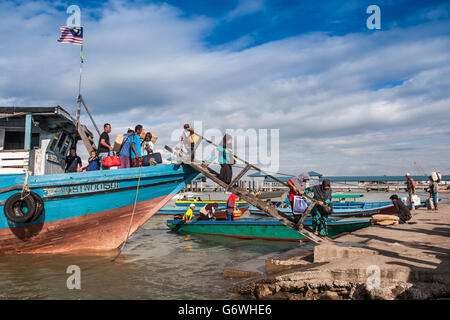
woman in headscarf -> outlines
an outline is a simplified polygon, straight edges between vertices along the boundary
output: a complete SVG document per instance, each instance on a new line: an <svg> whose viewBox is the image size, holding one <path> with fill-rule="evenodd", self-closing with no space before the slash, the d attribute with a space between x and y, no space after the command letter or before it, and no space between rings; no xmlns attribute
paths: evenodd
<svg viewBox="0 0 450 320"><path fill-rule="evenodd" d="M234 159L232 155L232 139L231 135L227 134L223 137L222 144L217 147L219 151L219 158L218 160L220 164L221 168L218 178L225 182L225 183L230 184L232 180L232 166L234 163Z"/></svg>
<svg viewBox="0 0 450 320"><path fill-rule="evenodd" d="M202 207L199 212L200 214L198 221L199 220L210 220L214 218L214 214L216 209L217 209L218 205L217 203L209 203Z"/></svg>
<svg viewBox="0 0 450 320"><path fill-rule="evenodd" d="M327 219L332 210L330 206L332 197L332 191L329 180L326 179L321 182L323 183L304 190L308 193L311 192L315 193L313 198L318 202L318 205L315 205L311 212L312 220L312 227L315 235L319 235L322 237L327 237Z"/></svg>
<svg viewBox="0 0 450 320"><path fill-rule="evenodd" d="M310 177L308 173L303 173L287 181L290 188L289 192L288 197L292 211L293 211L294 207L294 197L297 195L303 195L306 188L306 184L309 179L310 181Z"/></svg>

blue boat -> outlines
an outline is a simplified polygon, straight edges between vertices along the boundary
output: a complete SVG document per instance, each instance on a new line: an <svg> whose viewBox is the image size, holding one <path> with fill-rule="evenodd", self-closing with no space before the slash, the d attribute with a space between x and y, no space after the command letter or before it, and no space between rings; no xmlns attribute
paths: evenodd
<svg viewBox="0 0 450 320"><path fill-rule="evenodd" d="M0 166L0 246L0 254L35 253L57 253L80 250L109 250L117 248L176 194L199 174L188 166L173 164L161 164L157 166L112 170L65 173L62 159L68 151L68 146L78 139L74 120L59 107L47 108L0 108L0 113L10 113L9 119L0 118L0 129L6 130L17 123L25 123L25 140L20 143L8 141L8 134L1 143L0 159L4 158ZM35 148L30 148L31 133L38 137Z"/></svg>
<svg viewBox="0 0 450 320"><path fill-rule="evenodd" d="M333 211L331 215L335 217L366 217L371 216L375 214L394 214L395 210L392 202L333 202ZM266 215L263 211L255 207L250 207L249 212L255 215ZM292 215L291 208L279 208L278 210L283 213L287 215Z"/></svg>

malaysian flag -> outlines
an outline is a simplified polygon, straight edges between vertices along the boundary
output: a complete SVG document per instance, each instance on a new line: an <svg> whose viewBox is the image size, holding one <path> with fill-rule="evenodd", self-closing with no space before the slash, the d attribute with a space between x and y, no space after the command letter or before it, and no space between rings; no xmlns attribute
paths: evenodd
<svg viewBox="0 0 450 320"><path fill-rule="evenodd" d="M78 28L74 27L70 27L64 26L65 27L60 27L61 33L61 35L57 42L70 43L76 44L78 45L82 45L83 43L83 27Z"/></svg>

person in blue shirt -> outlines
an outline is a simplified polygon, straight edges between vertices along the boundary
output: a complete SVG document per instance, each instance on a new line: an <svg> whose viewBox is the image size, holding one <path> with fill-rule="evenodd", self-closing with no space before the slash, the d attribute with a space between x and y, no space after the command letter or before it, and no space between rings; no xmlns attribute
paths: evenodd
<svg viewBox="0 0 450 320"><path fill-rule="evenodd" d="M88 167L88 171L95 171L100 169L99 159L96 153L96 151L92 151L91 153L91 157L88 160L89 164Z"/></svg>
<svg viewBox="0 0 450 320"><path fill-rule="evenodd" d="M143 128L142 125L137 125L135 128L135 132L131 137L131 166L133 167L137 167L142 165L141 143L140 138L140 136Z"/></svg>
<svg viewBox="0 0 450 320"><path fill-rule="evenodd" d="M125 168L130 168L131 158L131 137L134 133L134 131L130 129L129 129L127 133L123 135L123 141L121 147L119 151L119 158L121 162L121 164L118 169Z"/></svg>

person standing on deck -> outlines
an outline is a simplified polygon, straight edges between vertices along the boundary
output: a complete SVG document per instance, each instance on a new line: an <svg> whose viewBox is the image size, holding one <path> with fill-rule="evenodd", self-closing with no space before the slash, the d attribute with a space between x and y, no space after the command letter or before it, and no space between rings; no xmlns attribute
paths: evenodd
<svg viewBox="0 0 450 320"><path fill-rule="evenodd" d="M195 144L194 133L194 129L190 127L191 126L187 123L185 124L184 125L184 129L182 134L180 138L180 150L182 151L183 155L190 155L190 158L191 162L194 161Z"/></svg>
<svg viewBox="0 0 450 320"><path fill-rule="evenodd" d="M98 153L99 161L103 170L109 170L109 167L104 167L102 163L104 159L104 158L108 156L110 151L114 150L113 149L110 143L110 139L109 134L111 131L111 126L109 123L105 123L104 126L104 132L100 135L99 142Z"/></svg>
<svg viewBox="0 0 450 320"><path fill-rule="evenodd" d="M312 227L315 235L318 235L322 237L326 237L328 233L327 230L327 221L328 215L332 212L330 207L332 196L332 191L329 179L324 179L320 185L316 185L304 190L306 194L307 193L313 192L314 196L313 198L319 202L315 205L311 212L312 220Z"/></svg>
<svg viewBox="0 0 450 320"><path fill-rule="evenodd" d="M411 215L409 210L401 200L399 200L398 196L394 194L390 198L394 205L396 215L399 217L399 223L402 224L411 219Z"/></svg>
<svg viewBox="0 0 450 320"><path fill-rule="evenodd" d="M135 131L133 135L132 133L131 140L131 166L134 167L138 167L142 165L141 144L140 137L143 128L142 125L138 125L135 127Z"/></svg>
<svg viewBox="0 0 450 320"><path fill-rule="evenodd" d="M188 222L192 221L193 215L193 211L195 208L195 204L190 204L190 206L189 208L183 216L182 219L185 223L190 223Z"/></svg>
<svg viewBox="0 0 450 320"><path fill-rule="evenodd" d="M89 163L87 171L95 171L100 169L99 159L95 151L93 151L91 152L91 156L88 160L88 164Z"/></svg>
<svg viewBox="0 0 450 320"><path fill-rule="evenodd" d="M121 162L121 164L118 169L126 168L130 168L131 166L131 138L134 133L133 129L129 129L126 134L123 135L123 141L119 151L119 158Z"/></svg>
<svg viewBox="0 0 450 320"><path fill-rule="evenodd" d="M71 153L67 156L66 157L66 165L65 172L76 172L81 171L82 162L80 157L78 156L77 156L75 147L71 147L70 152Z"/></svg>
<svg viewBox="0 0 450 320"><path fill-rule="evenodd" d="M434 210L438 210L438 203L439 199L438 198L439 186L438 182L433 180L432 176L429 176L429 180L430 182L428 190L430 195L430 198L433 199L434 206Z"/></svg>
<svg viewBox="0 0 450 320"><path fill-rule="evenodd" d="M232 221L234 220L233 213L236 209L236 205L235 202L238 197L237 195L233 194L231 194L228 199L227 202L226 207L227 205L226 213L227 217L227 221Z"/></svg>
<svg viewBox="0 0 450 320"><path fill-rule="evenodd" d="M154 144L153 144L151 140L152 138L152 134L149 132L147 132L144 139L141 140L141 153L143 157L149 155L153 153Z"/></svg>
<svg viewBox="0 0 450 320"><path fill-rule="evenodd" d="M306 189L306 182L310 180L310 176L306 173L303 173L291 179L287 182L290 188L289 192L288 197L292 211L293 213L294 207L294 197L298 195L303 195L305 194L304 190Z"/></svg>
<svg viewBox="0 0 450 320"><path fill-rule="evenodd" d="M415 183L415 182L411 177L410 173L406 173L406 180L407 178L406 185L406 190L408 193L409 197L409 201L412 207L412 210L415 210L415 206L413 201L412 196L416 194Z"/></svg>

